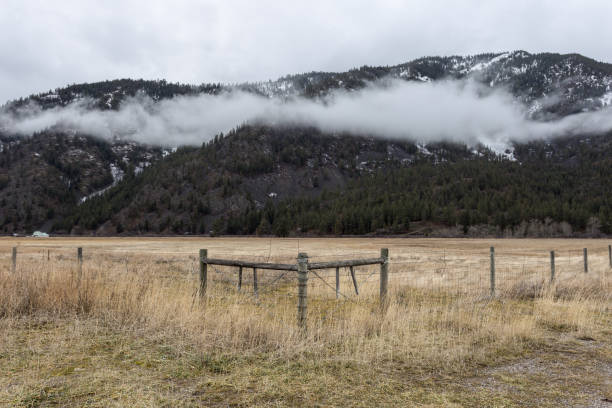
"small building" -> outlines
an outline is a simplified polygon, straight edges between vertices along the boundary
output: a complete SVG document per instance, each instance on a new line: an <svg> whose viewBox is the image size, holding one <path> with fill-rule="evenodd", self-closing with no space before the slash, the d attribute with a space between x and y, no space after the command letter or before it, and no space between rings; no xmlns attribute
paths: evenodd
<svg viewBox="0 0 612 408"><path fill-rule="evenodd" d="M34 233L33 231L32 237L49 237L49 234L44 232L39 231L35 231Z"/></svg>

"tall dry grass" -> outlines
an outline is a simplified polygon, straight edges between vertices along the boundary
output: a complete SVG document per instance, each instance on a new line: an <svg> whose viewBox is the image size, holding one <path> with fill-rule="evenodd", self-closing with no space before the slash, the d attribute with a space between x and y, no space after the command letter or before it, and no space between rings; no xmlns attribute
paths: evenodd
<svg viewBox="0 0 612 408"><path fill-rule="evenodd" d="M90 255L86 258L81 277L73 256L56 253L49 261L43 257L21 257L17 272L13 273L7 268L0 270L0 319L54 318L92 320L119 330L136 330L146 334L159 333L195 344L205 350L246 355L263 353L285 359L304 357L379 362L398 359L429 366L459 366L465 362L491 358L501 353L520 352L549 336L551 331L587 336L597 336L611 326L611 297L606 274L576 277L551 285L541 279L514 282L495 299L488 298L482 290L452 291L442 285L413 285L403 280L391 280L389 305L383 309L377 300L378 278L375 273L362 278L360 295L335 300L333 290L310 274L308 328L306 334L296 326L297 302L295 277L290 274L279 279L269 291L265 284L279 277L265 271L260 278L262 289L258 300L251 294L246 270L243 290L240 294L235 287L235 273L211 268L207 296L202 300L198 295L197 262L196 258L144 255L127 257L104 253ZM344 293L349 293L351 282L343 277L342 286Z"/></svg>

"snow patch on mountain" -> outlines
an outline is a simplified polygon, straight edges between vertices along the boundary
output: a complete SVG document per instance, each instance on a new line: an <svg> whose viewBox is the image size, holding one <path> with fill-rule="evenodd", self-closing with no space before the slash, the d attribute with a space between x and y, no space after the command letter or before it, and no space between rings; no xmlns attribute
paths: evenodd
<svg viewBox="0 0 612 408"><path fill-rule="evenodd" d="M421 73L418 73L416 77L416 79L422 82L430 82L433 80L427 76L421 75Z"/></svg>
<svg viewBox="0 0 612 408"><path fill-rule="evenodd" d="M512 161L514 162L518 160L517 159L515 156L515 152L514 149L507 149L500 155L507 160Z"/></svg>
<svg viewBox="0 0 612 408"><path fill-rule="evenodd" d="M118 184L123 178L125 173L121 168L112 163L111 162L110 166L110 171L113 181L110 185L81 198L79 204L85 203L88 199L99 196L103 194L111 188Z"/></svg>
<svg viewBox="0 0 612 408"><path fill-rule="evenodd" d="M482 71L490 67L490 66L507 58L507 57L511 54L506 52L490 59L489 61L480 62L474 65L470 70L472 72Z"/></svg>
<svg viewBox="0 0 612 408"><path fill-rule="evenodd" d="M177 151L177 147L174 147L170 149L163 149L162 152L162 158L164 158Z"/></svg>
<svg viewBox="0 0 612 408"><path fill-rule="evenodd" d="M112 163L110 165L110 170L113 180L113 184L115 184L119 182L123 179L125 173L124 172L121 168Z"/></svg>
<svg viewBox="0 0 612 408"><path fill-rule="evenodd" d="M416 144L417 149L420 154L428 156L431 156L433 153L427 148L425 143L424 143L421 142Z"/></svg>

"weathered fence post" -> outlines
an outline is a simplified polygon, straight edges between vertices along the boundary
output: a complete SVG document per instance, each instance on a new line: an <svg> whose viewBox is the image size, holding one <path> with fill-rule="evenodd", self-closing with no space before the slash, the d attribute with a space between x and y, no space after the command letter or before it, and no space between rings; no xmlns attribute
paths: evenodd
<svg viewBox="0 0 612 408"><path fill-rule="evenodd" d="M551 273L550 278L550 282L553 283L555 279L555 252L550 250Z"/></svg>
<svg viewBox="0 0 612 408"><path fill-rule="evenodd" d="M17 252L17 247L13 247L12 250L12 269L11 267L12 273L14 273L16 272Z"/></svg>
<svg viewBox="0 0 612 408"><path fill-rule="evenodd" d="M380 301L382 305L386 304L388 293L388 271L389 253L388 248L382 248L380 253L381 259L382 257L382 262L380 266Z"/></svg>
<svg viewBox="0 0 612 408"><path fill-rule="evenodd" d="M609 265L611 269L612 267L612 245L610 245L608 246L609 258Z"/></svg>
<svg viewBox="0 0 612 408"><path fill-rule="evenodd" d="M495 296L495 253L494 248L492 245L490 248L490 287L491 297Z"/></svg>
<svg viewBox="0 0 612 408"><path fill-rule="evenodd" d="M257 269L255 268L253 268L253 289L255 297L258 298L258 286L257 273Z"/></svg>
<svg viewBox="0 0 612 408"><path fill-rule="evenodd" d="M77 250L78 277L78 281L80 282L82 274L83 255L82 248L83 247L78 247Z"/></svg>
<svg viewBox="0 0 612 408"><path fill-rule="evenodd" d="M583 249L584 267L584 272L587 273L588 271L588 257L587 248L585 248Z"/></svg>
<svg viewBox="0 0 612 408"><path fill-rule="evenodd" d="M239 266L238 275L238 291L241 291L242 283L243 274L243 270L242 266Z"/></svg>
<svg viewBox="0 0 612 408"><path fill-rule="evenodd" d="M298 286L298 326L305 332L307 329L307 294L308 272L308 255L305 253L299 253L297 260Z"/></svg>
<svg viewBox="0 0 612 408"><path fill-rule="evenodd" d="M200 249L199 253L200 273L200 297L204 297L206 293L207 287L207 271L208 267L207 260L207 249Z"/></svg>
<svg viewBox="0 0 612 408"><path fill-rule="evenodd" d="M353 282L356 295L359 295L358 287L354 270L354 267L350 265L349 269L351 277Z"/></svg>
<svg viewBox="0 0 612 408"><path fill-rule="evenodd" d="M335 272L337 273L335 274L336 280L336 299L340 298L339 297L340 291L340 274L339 272L340 268L338 267L337 266Z"/></svg>

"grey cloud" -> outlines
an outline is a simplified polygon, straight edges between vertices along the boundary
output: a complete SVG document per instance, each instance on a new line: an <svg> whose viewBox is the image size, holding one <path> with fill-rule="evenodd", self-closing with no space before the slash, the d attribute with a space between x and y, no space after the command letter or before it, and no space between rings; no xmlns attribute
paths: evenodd
<svg viewBox="0 0 612 408"><path fill-rule="evenodd" d="M25 136L52 127L70 129L104 138L119 136L146 143L171 146L184 145L198 145L221 132L225 132L242 123L255 122L259 123L312 125L329 132L347 132L428 142L443 140L450 140L473 145L481 143L501 152L512 142L552 137L575 133L601 132L612 130L612 109L569 116L557 121L539 122L528 119L527 109L507 92L482 87L471 81L448 81L428 83L412 83L401 81L393 81L382 84L373 84L359 92L334 92L325 102L301 99L286 103L241 92L228 93L218 96L177 97L173 99L154 102L147 97L135 97L124 102L118 111L98 111L87 108L87 100L66 107L42 111L32 106L15 116L5 114L0 117L0 126Z"/></svg>

